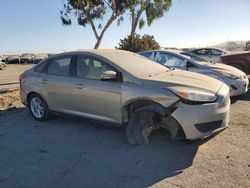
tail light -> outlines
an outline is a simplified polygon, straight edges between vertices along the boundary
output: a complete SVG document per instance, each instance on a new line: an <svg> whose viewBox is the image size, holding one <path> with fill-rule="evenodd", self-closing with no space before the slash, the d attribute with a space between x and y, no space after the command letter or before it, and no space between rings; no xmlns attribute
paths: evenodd
<svg viewBox="0 0 250 188"><path fill-rule="evenodd" d="M22 73L19 77L19 82L21 82L25 77L26 76Z"/></svg>

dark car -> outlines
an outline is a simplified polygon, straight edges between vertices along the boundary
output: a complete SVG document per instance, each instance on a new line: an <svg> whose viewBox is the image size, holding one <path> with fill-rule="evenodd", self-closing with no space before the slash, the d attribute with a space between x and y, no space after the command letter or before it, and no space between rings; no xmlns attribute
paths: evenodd
<svg viewBox="0 0 250 188"><path fill-rule="evenodd" d="M19 55L9 55L5 58L5 62L8 64L18 64L22 61L21 60Z"/></svg>
<svg viewBox="0 0 250 188"><path fill-rule="evenodd" d="M250 52L242 52L244 53L239 53L223 55L221 57L221 62L225 64L233 66L241 70L247 74L250 74Z"/></svg>

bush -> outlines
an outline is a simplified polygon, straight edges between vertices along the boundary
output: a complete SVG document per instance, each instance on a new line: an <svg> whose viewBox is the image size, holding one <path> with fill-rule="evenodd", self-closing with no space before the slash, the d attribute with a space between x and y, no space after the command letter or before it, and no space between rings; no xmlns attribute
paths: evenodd
<svg viewBox="0 0 250 188"><path fill-rule="evenodd" d="M123 39L120 40L118 49L130 51L137 53L138 52L146 50L150 50L159 49L160 47L159 43L155 40L153 35L146 35L146 34L141 37L139 34L135 34L127 36Z"/></svg>

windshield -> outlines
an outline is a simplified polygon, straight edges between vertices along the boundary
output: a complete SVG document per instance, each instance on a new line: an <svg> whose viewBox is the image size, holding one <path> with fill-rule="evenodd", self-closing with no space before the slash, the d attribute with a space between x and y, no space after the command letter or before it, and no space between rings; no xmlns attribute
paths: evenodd
<svg viewBox="0 0 250 188"><path fill-rule="evenodd" d="M160 65L160 64L142 56L134 53L121 51L115 51L117 52L107 53L104 55L103 56L107 58L124 70L129 73L136 77L148 77L166 72L170 70L171 69L164 67L166 66Z"/></svg>

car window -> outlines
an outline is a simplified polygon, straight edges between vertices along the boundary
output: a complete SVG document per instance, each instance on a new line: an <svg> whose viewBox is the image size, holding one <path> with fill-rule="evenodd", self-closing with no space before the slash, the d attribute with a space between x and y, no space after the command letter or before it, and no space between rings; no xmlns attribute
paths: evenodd
<svg viewBox="0 0 250 188"><path fill-rule="evenodd" d="M142 53L139 55L143 55L143 56L148 58L152 60L154 60L154 53L152 52L144 52L146 53Z"/></svg>
<svg viewBox="0 0 250 188"><path fill-rule="evenodd" d="M174 67L185 67L186 65L186 61L183 59L173 55L165 53L156 53L155 58L157 62L165 66Z"/></svg>
<svg viewBox="0 0 250 188"><path fill-rule="evenodd" d="M34 70L37 72L42 73L44 70L45 66L47 62L48 61L43 61L45 62L41 62Z"/></svg>
<svg viewBox="0 0 250 188"><path fill-rule="evenodd" d="M215 49L211 49L210 52L211 55L222 55L223 53L223 52Z"/></svg>
<svg viewBox="0 0 250 188"><path fill-rule="evenodd" d="M52 75L64 76L68 76L69 75L70 67L71 57L66 57L62 58L58 58L52 59L49 63L47 71L47 74Z"/></svg>
<svg viewBox="0 0 250 188"><path fill-rule="evenodd" d="M76 76L80 78L97 80L101 80L101 75L106 71L111 70L115 71L113 67L112 67L108 64L94 57L93 57L81 55L79 56L78 57L76 63Z"/></svg>
<svg viewBox="0 0 250 188"><path fill-rule="evenodd" d="M208 50L206 49L199 49L201 50L197 50L193 53L200 55L208 55Z"/></svg>

